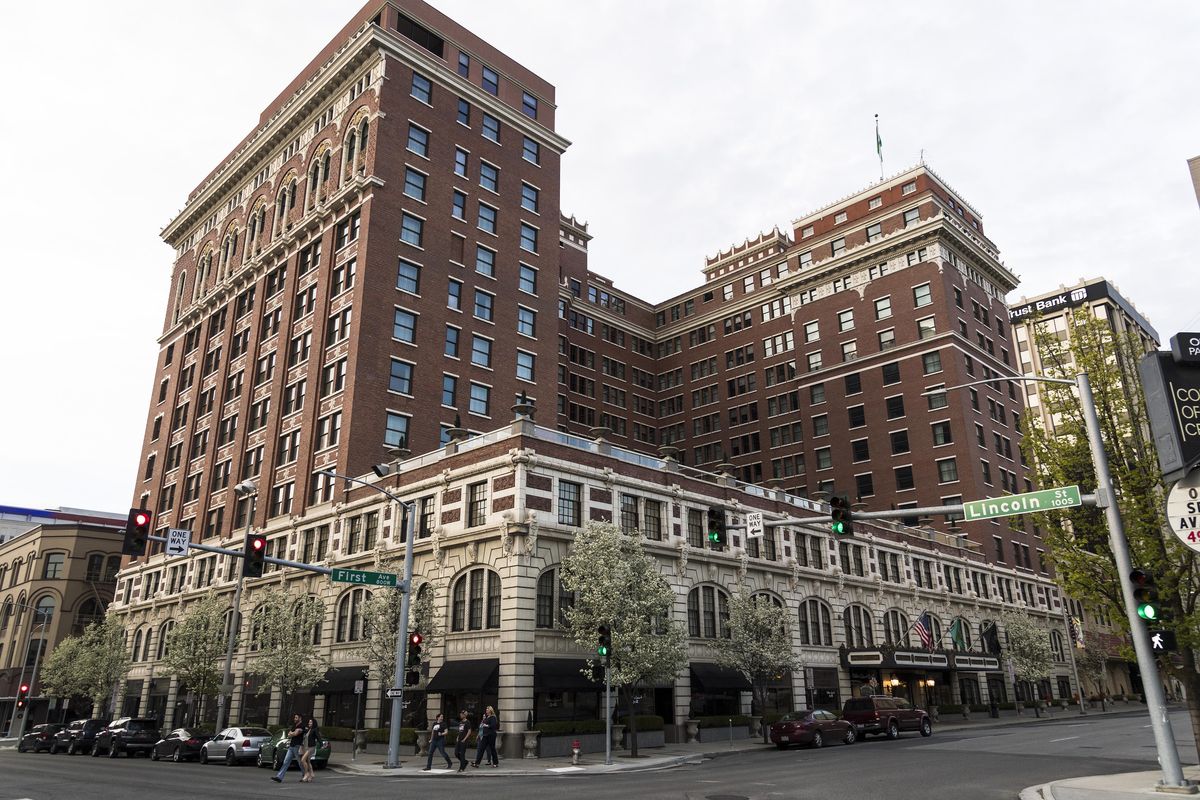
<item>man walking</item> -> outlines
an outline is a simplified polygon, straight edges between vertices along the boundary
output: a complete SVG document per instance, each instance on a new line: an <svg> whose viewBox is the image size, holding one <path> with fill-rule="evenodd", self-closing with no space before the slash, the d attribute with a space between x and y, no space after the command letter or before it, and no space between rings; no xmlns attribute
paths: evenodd
<svg viewBox="0 0 1200 800"><path fill-rule="evenodd" d="M459 719L456 740L455 751L455 755L459 762L460 766L458 772L465 772L468 764L466 755L467 749L467 741L472 730L470 718L466 710L462 710L459 714Z"/></svg>
<svg viewBox="0 0 1200 800"><path fill-rule="evenodd" d="M436 717L434 724L431 731L427 764L423 771L431 771L433 760L435 753L439 751L446 762L447 770L453 766L453 762L447 754L445 749L445 745L447 732L447 727L443 722L443 715L439 713Z"/></svg>
<svg viewBox="0 0 1200 800"><path fill-rule="evenodd" d="M294 714L291 726L287 734L288 738L288 747L284 757L281 770L270 778L274 781L281 784L293 760L297 758L304 734L304 725L300 714Z"/></svg>

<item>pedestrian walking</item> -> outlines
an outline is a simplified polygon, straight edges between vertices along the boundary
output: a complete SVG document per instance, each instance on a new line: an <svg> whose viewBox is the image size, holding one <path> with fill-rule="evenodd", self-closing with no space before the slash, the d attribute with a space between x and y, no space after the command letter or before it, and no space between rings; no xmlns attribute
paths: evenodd
<svg viewBox="0 0 1200 800"><path fill-rule="evenodd" d="M312 765L312 758L320 742L319 728L314 718L310 716L306 722L300 757L300 764L302 771L301 782L312 782L314 777L314 769Z"/></svg>
<svg viewBox="0 0 1200 800"><path fill-rule="evenodd" d="M445 748L447 728L443 721L444 716L438 713L431 731L427 764L423 771L430 771L435 753L440 752L446 763L448 769L453 767L453 762L447 754Z"/></svg>
<svg viewBox="0 0 1200 800"><path fill-rule="evenodd" d="M304 725L300 714L294 714L291 725L288 731L288 748L284 757L281 770L270 778L276 782L281 784L291 764L298 757L300 748L304 735Z"/></svg>
<svg viewBox="0 0 1200 800"><path fill-rule="evenodd" d="M491 767L498 767L498 756L496 750L496 740L498 729L498 719L492 706L487 706L483 717L480 722L477 733L477 740L478 744L476 756L473 766L478 767L481 761L486 757Z"/></svg>
<svg viewBox="0 0 1200 800"><path fill-rule="evenodd" d="M468 742L467 741L472 732L472 725L467 711L463 710L459 712L459 717L455 748L455 756L458 760L460 765L457 772L465 772L468 764L466 755Z"/></svg>

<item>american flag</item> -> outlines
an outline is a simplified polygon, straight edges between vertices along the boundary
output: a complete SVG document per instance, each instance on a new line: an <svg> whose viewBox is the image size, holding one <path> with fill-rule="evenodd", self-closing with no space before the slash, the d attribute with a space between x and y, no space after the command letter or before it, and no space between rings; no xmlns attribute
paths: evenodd
<svg viewBox="0 0 1200 800"><path fill-rule="evenodd" d="M913 626L919 635L924 647L929 650L933 650L933 637L931 627L932 627L929 612L925 610L917 619Z"/></svg>

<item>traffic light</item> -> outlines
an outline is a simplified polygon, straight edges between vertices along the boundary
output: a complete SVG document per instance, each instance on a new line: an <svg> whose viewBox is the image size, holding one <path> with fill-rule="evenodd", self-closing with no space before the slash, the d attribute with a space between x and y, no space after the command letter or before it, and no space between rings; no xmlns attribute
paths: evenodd
<svg viewBox="0 0 1200 800"><path fill-rule="evenodd" d="M717 507L710 507L707 512L707 538L713 548L720 549L726 546L727 538L725 512L723 508Z"/></svg>
<svg viewBox="0 0 1200 800"><path fill-rule="evenodd" d="M600 625L597 630L598 634L597 650L597 654L605 659L606 661L611 660L612 652L611 628L607 625Z"/></svg>
<svg viewBox="0 0 1200 800"><path fill-rule="evenodd" d="M1134 569L1129 576L1134 588L1134 595L1137 606L1137 613L1140 618L1152 622L1156 621L1161 617L1158 602L1158 593L1154 583L1154 578L1148 571L1140 569Z"/></svg>
<svg viewBox="0 0 1200 800"><path fill-rule="evenodd" d="M16 701L16 709L23 709L27 704L30 687L27 682L24 682L19 685Z"/></svg>
<svg viewBox="0 0 1200 800"><path fill-rule="evenodd" d="M148 509L134 508L129 511L123 539L122 553L137 557L145 555L147 548L153 514Z"/></svg>
<svg viewBox="0 0 1200 800"><path fill-rule="evenodd" d="M264 571L267 541L265 536L258 534L247 534L244 549L243 576L254 578L261 577Z"/></svg>
<svg viewBox="0 0 1200 800"><path fill-rule="evenodd" d="M423 642L423 636L419 631L414 631L409 634L408 640L407 661L407 668L411 670L415 669L419 669L421 660L421 646Z"/></svg>
<svg viewBox="0 0 1200 800"><path fill-rule="evenodd" d="M840 495L830 496L829 502L831 510L831 533L838 535L849 535L853 533L852 518L847 498Z"/></svg>

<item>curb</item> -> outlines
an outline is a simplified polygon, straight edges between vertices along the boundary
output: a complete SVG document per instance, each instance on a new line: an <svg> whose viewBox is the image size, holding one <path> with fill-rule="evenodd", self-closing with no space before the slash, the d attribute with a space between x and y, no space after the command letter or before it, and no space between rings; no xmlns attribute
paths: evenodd
<svg viewBox="0 0 1200 800"><path fill-rule="evenodd" d="M1020 800L1054 800L1054 796L1051 791L1051 783L1028 787L1022 790L1019 795Z"/></svg>

